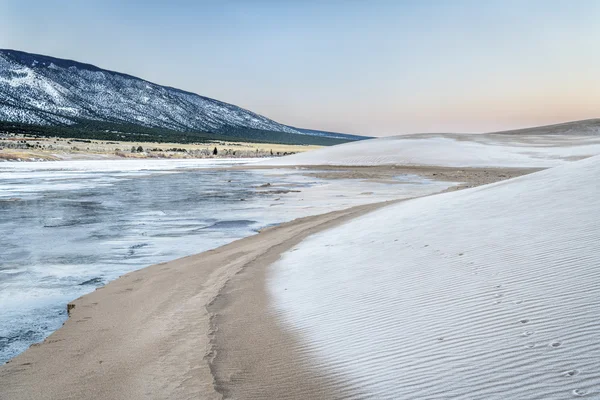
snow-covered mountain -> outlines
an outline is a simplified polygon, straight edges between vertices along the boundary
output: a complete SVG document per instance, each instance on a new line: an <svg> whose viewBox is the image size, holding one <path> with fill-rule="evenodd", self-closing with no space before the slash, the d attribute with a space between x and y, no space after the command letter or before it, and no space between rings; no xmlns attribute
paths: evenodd
<svg viewBox="0 0 600 400"><path fill-rule="evenodd" d="M122 124L130 124L183 132L202 132L226 135L230 130L268 131L299 135L306 135L351 140L363 139L363 137L295 128L276 122L265 117L233 105L174 88L158 85L129 75L101 69L92 65L12 50L0 50L0 121L40 125L71 125L90 120Z"/></svg>

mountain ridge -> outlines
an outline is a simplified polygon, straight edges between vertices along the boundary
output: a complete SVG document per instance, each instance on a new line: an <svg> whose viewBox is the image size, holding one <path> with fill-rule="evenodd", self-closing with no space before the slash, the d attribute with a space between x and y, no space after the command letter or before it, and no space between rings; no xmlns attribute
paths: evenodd
<svg viewBox="0 0 600 400"><path fill-rule="evenodd" d="M132 125L159 130L180 132L217 135L221 137L266 141L270 137L277 137L277 140L311 144L318 140L332 144L363 139L367 137L292 127L272 120L261 115L232 104L173 87L161 85L124 73L103 69L94 65L81 62L9 49L0 49L0 122L50 127L70 127L85 123L100 123Z"/></svg>

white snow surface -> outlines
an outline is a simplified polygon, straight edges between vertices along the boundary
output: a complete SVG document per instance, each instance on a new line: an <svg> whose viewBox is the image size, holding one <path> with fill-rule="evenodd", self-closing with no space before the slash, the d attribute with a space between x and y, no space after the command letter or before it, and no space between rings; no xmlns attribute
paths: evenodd
<svg viewBox="0 0 600 400"><path fill-rule="evenodd" d="M460 167L525 167L539 168L556 166L565 162L600 154L600 130L598 136L585 130L585 134L555 134L551 135L533 134L422 134L373 139L349 143L266 161L262 164L283 166L296 165L329 165L352 166L397 165Z"/></svg>
<svg viewBox="0 0 600 400"><path fill-rule="evenodd" d="M306 239L272 265L267 283L274 311L285 327L300 338L299 350L314 358L315 366L329 372L355 389L358 397L385 399L537 399L600 398L600 225L597 220L600 213L600 157L594 157L513 179L462 191L409 200L382 209Z"/></svg>

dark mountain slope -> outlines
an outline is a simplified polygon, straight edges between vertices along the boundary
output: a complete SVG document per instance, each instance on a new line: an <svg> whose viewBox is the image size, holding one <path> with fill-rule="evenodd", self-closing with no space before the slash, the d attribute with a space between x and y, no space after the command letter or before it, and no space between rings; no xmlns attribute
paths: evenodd
<svg viewBox="0 0 600 400"><path fill-rule="evenodd" d="M127 135L146 135L173 138L186 137L188 142L194 138L228 138L236 140L267 141L306 144L332 144L363 139L363 137L295 128L281 124L260 115L233 105L174 88L159 85L128 75L73 61L12 50L0 50L0 122L5 122L0 127L6 130L21 129L40 132L55 131L65 132L78 131L82 137L88 132L96 137L99 132Z"/></svg>

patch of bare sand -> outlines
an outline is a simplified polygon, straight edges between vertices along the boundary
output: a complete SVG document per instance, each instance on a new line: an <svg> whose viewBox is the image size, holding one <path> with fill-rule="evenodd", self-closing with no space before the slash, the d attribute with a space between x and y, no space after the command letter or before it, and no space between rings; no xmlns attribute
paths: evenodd
<svg viewBox="0 0 600 400"><path fill-rule="evenodd" d="M396 177L403 175L416 175L423 178L440 181L453 182L462 182L449 190L455 190L482 185L512 178L541 170L543 168L462 168L427 166L356 166L352 167L344 166L324 166L320 165L314 166L290 167L265 167L257 165L251 165L237 168L255 169L272 168L278 168L282 169L291 168L301 171L306 175L322 179L357 179L383 183L402 184Z"/></svg>
<svg viewBox="0 0 600 400"><path fill-rule="evenodd" d="M291 249L309 235L327 229L388 204L389 202L356 207L343 211L322 215L317 225L309 224L292 237L273 246L259 258L251 262L230 280L215 300L207 307L212 316L212 358L210 366L215 379L215 389L227 399L326 399L346 398L352 393L357 394L360 389L339 380L323 371L312 368L311 358L303 356L306 352L298 351L299 341L294 334L279 327L277 316L270 311L269 300L265 286L267 267L277 260L281 253Z"/></svg>

